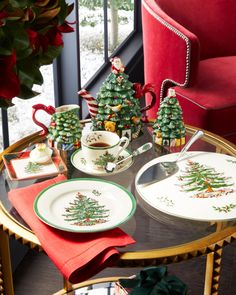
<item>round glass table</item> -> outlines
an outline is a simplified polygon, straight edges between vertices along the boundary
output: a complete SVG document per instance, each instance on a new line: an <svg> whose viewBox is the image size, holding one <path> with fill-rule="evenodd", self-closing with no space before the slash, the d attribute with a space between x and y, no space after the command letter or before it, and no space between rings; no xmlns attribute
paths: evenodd
<svg viewBox="0 0 236 295"><path fill-rule="evenodd" d="M227 244L232 242L236 237L236 226L233 220L217 222L193 221L175 217L164 213L160 211L154 214L140 201L135 188L135 177L140 168L151 160L168 153L180 151L176 148L170 151L154 144L153 148L140 156L135 157L133 164L127 169L115 174L94 176L78 170L70 163L70 160L67 161L68 171L68 177L73 178L94 177L114 182L124 187L130 191L137 197L138 205L134 216L126 223L121 226L122 229L136 240L136 243L119 249L121 254L119 259L114 267L123 268L143 267L156 265L173 263L204 255L207 255L206 264L206 270L204 295L213 294L218 294L220 266L223 247ZM11 205L6 195L10 189L26 186L33 183L33 180L10 180L1 156L1 175L0 179L1 183L0 222L1 227L0 242L2 277L0 284L1 289L8 295L14 294L13 288L9 247L9 237L14 238L32 249L43 251L39 241L34 233L31 231ZM204 136L190 147L190 151L206 151L226 154L236 157L236 146L216 135L204 130ZM20 151L31 148L43 139L38 132L17 142L6 149L1 155ZM129 149L133 151L143 144L152 141L151 133L148 126L141 136L131 142ZM55 294L67 294L90 283L85 283L73 285L65 281L64 288ZM187 140L197 129L187 125ZM91 284L97 283L100 281L91 281Z"/></svg>

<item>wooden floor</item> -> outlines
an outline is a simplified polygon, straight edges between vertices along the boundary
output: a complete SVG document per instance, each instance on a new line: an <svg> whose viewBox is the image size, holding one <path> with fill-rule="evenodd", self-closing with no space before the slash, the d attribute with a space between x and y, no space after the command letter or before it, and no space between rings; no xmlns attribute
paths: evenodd
<svg viewBox="0 0 236 295"><path fill-rule="evenodd" d="M48 258L46 255L30 250L16 270L14 276L14 283L15 295L25 295L29 294L38 295L51 295L62 288L62 278L59 272L54 265ZM183 262L168 266L169 272L176 275L188 285L189 289L189 294L194 295L202 295L203 293L204 274L205 258L201 257L199 258L195 258L186 262ZM223 264L221 282L219 295L232 295L236 294L236 244L235 242L230 245L225 247L223 257ZM119 276L126 275L131 275L137 273L139 269L109 269L104 271L98 276L111 276L115 275Z"/></svg>

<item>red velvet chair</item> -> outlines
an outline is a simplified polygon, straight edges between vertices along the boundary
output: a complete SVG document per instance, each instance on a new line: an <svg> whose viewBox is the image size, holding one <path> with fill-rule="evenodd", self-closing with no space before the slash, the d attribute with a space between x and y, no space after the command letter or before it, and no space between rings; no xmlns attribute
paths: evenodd
<svg viewBox="0 0 236 295"><path fill-rule="evenodd" d="M208 130L224 137L236 144L236 0L142 0L142 13L145 83L154 83L156 95L161 99L165 96L169 87L174 87L179 101L183 110L184 119L185 123L189 124ZM159 104L159 99L155 107L147 112L150 117L155 118Z"/></svg>

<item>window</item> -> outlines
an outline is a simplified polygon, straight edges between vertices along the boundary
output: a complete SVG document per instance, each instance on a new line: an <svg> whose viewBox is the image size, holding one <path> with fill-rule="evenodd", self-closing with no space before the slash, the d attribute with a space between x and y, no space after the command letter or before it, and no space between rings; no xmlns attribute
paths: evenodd
<svg viewBox="0 0 236 295"><path fill-rule="evenodd" d="M16 105L9 108L7 111L3 110L0 116L2 126L0 134L0 148L5 147L35 131L38 130L38 126L33 123L32 119L32 105L39 103L47 105L58 105L74 103L81 105L81 118L85 118L88 113L86 106L80 102L77 94L78 90L85 86L91 89L91 85L100 85L103 78L101 74L107 68L111 69L109 60L111 56L120 55L121 49L126 48L130 37L137 31L137 19L140 18L140 5L139 1L129 0L67 0L68 4L74 2L75 8L67 20L73 23L76 19L75 33L64 34L64 48L62 53L56 61L54 65L54 71L52 65L41 68L44 79L44 85L38 90L42 93L34 98L26 100L22 100L15 98L12 102ZM43 112L37 112L37 118L43 121L46 125L49 124L49 116ZM135 50L130 50L130 52L135 52Z"/></svg>
<svg viewBox="0 0 236 295"><path fill-rule="evenodd" d="M3 133L7 132L7 126L9 131L9 138L5 141L9 141L9 145L24 137L35 132L41 128L32 122L32 105L40 103L47 105L55 105L54 98L53 70L53 65L44 66L40 69L44 78L44 82L42 86L34 87L34 90L40 92L40 94L33 98L25 100L14 98L12 101L14 106L10 107L6 112L4 109L3 113L8 116L7 117L4 123L1 119L1 124L4 124L4 128L1 128L1 132L3 129ZM44 112L37 112L37 118L45 124L49 123L49 116ZM0 144L1 151L3 148L3 135L5 134L0 134L1 139Z"/></svg>
<svg viewBox="0 0 236 295"><path fill-rule="evenodd" d="M86 84L91 77L100 69L112 54L134 30L134 1L128 0L122 1L118 0L102 1L94 1L80 0L78 9L79 21L79 28L78 26L80 45L80 50L81 84L82 86Z"/></svg>
<svg viewBox="0 0 236 295"><path fill-rule="evenodd" d="M10 144L40 129L40 127L35 124L32 120L32 105L40 103L47 105L55 105L54 100L53 80L52 65L41 67L41 71L44 78L44 82L42 86L34 87L34 90L39 92L41 94L31 99L25 100L14 98L12 103L16 104L8 110L8 125L10 130L9 135ZM49 124L49 115L42 111L37 113L37 119L47 125Z"/></svg>
<svg viewBox="0 0 236 295"><path fill-rule="evenodd" d="M64 39L65 42L63 52L57 60L57 76L55 80L58 82L58 98L59 104L77 103L81 105L81 118L85 118L88 114L88 110L84 101L80 101L77 91L85 87L94 97L110 70L110 57L119 55L126 66L129 61L136 62L133 58L142 47L141 28L141 5L140 1L126 0L96 0L92 1L88 0L81 0L79 1L70 1L75 3L75 8L72 14L69 16L68 21L72 22L76 20L75 34L66 35Z"/></svg>

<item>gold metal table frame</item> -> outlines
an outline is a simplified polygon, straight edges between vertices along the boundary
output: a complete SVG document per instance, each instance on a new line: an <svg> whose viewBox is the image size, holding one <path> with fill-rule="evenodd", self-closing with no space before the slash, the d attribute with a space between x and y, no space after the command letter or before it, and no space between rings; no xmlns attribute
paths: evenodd
<svg viewBox="0 0 236 295"><path fill-rule="evenodd" d="M120 258L115 267L142 267L174 263L190 259L196 257L206 255L206 267L205 276L204 295L218 295L220 275L222 254L224 246L230 243L236 239L236 225L229 225L221 222L217 224L215 232L209 234L203 237L186 243L182 243L173 246L155 249L156 248L140 251L122 251ZM9 248L9 236L32 249L39 251L43 251L39 241L33 232L27 228L10 215L0 200L0 294L14 295L11 265L11 260ZM212 133L206 131L203 140L209 144L215 146L215 152L228 154L236 157L236 146L220 137ZM38 132L17 142L9 147L1 153L0 166L1 172L4 167L2 159L2 155L6 153L21 151L26 148L31 144L38 142L40 137ZM64 288L54 294L56 295L67 294L72 294L75 289L99 282L116 281L118 277L113 277L87 281L83 283L72 285L69 281L64 281ZM188 134L193 134L197 129L187 125L187 130Z"/></svg>

